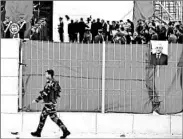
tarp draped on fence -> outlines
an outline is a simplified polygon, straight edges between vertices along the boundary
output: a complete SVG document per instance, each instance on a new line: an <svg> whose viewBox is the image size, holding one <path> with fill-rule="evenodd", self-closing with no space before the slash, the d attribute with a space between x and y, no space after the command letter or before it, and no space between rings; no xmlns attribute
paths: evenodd
<svg viewBox="0 0 183 139"><path fill-rule="evenodd" d="M33 15L33 1L6 1L5 7L6 13L6 15L4 16L11 18L9 19L13 22L18 22L20 19L20 17L24 17L23 18L26 22L30 22L31 19Z"/></svg>
<svg viewBox="0 0 183 139"><path fill-rule="evenodd" d="M134 1L133 16L133 20L135 27L136 25L138 20L141 19L145 20L148 19L148 18L153 16L154 10L153 5L153 1Z"/></svg>
<svg viewBox="0 0 183 139"><path fill-rule="evenodd" d="M183 63L183 50L181 45L177 44L169 45L169 62L168 66L160 66L159 71L159 77L157 74L157 67L149 66L149 46L145 45L122 45L106 44L105 57L105 111L108 112L142 113L151 113L154 109L153 101L160 101L160 105L156 109L159 114L169 114L181 112L183 108L182 103L182 97L183 89L182 87L183 71L182 67ZM42 90L45 82L44 74L46 69L51 68L55 70L55 78L59 81L62 88L61 98L59 98L57 107L59 111L76 111L83 112L81 111L101 112L102 102L102 55L103 49L102 44L70 44L32 41L28 41L23 44L23 63L28 64L23 69L23 106L28 106L38 95L40 90ZM32 111L40 111L42 104L31 104L29 108Z"/></svg>

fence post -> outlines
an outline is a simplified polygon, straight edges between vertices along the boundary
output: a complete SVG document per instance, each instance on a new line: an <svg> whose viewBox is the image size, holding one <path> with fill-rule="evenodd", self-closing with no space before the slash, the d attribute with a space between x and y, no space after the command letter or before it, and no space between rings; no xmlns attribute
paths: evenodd
<svg viewBox="0 0 183 139"><path fill-rule="evenodd" d="M23 55L22 50L22 46L20 43L19 50L19 76L18 81L19 79L18 87L19 85L19 108L21 111L22 107L22 65L23 67L22 62L22 53Z"/></svg>
<svg viewBox="0 0 183 139"><path fill-rule="evenodd" d="M105 41L103 41L103 45L102 54L103 55L102 60L102 113L105 113L105 61L106 63L105 59L105 55L106 51L105 53L106 48L105 45Z"/></svg>

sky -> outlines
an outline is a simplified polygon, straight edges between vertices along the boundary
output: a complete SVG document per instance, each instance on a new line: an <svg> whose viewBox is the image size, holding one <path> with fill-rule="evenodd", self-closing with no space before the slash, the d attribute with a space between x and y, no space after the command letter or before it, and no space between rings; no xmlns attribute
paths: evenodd
<svg viewBox="0 0 183 139"><path fill-rule="evenodd" d="M124 15L126 15L130 10L131 12L124 20L128 19L126 18L132 19L132 13L133 5L133 1L54 1L54 12L55 14L59 14L61 16L67 14L74 18L80 18L81 16L86 17L90 16L91 14L93 18L102 18L106 20L118 20L123 19Z"/></svg>

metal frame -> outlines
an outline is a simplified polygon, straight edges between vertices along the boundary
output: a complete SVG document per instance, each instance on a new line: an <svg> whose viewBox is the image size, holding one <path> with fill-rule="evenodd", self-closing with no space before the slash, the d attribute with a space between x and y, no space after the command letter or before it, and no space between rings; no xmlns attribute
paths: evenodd
<svg viewBox="0 0 183 139"><path fill-rule="evenodd" d="M169 19L168 17L168 21L183 21L183 2L181 1L159 1L157 0L153 2L154 4L154 15L158 17L162 20L164 21L167 20L163 17L166 15L168 15Z"/></svg>

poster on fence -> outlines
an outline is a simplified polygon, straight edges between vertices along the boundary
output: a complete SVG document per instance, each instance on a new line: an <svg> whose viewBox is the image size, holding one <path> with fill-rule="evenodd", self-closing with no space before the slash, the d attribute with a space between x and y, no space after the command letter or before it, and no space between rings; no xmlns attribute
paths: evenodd
<svg viewBox="0 0 183 139"><path fill-rule="evenodd" d="M151 41L151 47L152 47L151 51L150 64L155 65L155 66L158 65L168 65L168 41Z"/></svg>

